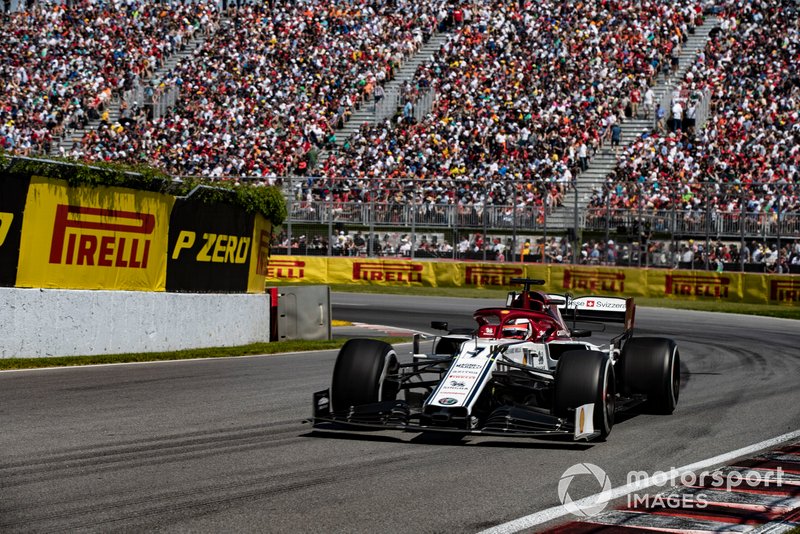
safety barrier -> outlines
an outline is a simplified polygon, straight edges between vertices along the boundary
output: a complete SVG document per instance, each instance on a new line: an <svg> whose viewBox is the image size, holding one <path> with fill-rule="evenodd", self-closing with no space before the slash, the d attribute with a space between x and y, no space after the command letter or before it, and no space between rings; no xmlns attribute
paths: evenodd
<svg viewBox="0 0 800 534"><path fill-rule="evenodd" d="M624 296L637 296L675 299L796 305L800 304L800 276L654 269L586 267L532 264L497 264L477 262L439 262L396 259L388 260L298 256L273 256L267 270L267 283L292 283L377 285L386 286L512 288L511 278L526 277L546 280L545 291Z"/></svg>

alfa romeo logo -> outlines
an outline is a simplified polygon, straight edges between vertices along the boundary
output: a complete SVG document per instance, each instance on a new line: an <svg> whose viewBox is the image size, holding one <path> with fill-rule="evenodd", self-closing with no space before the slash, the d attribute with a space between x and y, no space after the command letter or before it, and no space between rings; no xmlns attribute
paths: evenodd
<svg viewBox="0 0 800 534"><path fill-rule="evenodd" d="M570 485L576 476L585 475L590 475L594 477L601 488L600 493L604 493L612 489L610 480L604 470L596 465L589 463L580 463L569 467L562 475L559 481L558 488L558 496L560 501L567 511L574 515L584 517L590 517L599 513L604 510L608 503L607 497L594 496L595 502L588 502L586 506L580 506L573 501L568 491Z"/></svg>

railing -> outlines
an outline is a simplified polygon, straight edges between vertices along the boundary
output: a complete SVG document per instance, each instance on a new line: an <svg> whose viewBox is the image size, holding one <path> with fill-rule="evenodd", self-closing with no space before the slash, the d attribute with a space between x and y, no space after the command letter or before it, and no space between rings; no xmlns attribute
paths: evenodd
<svg viewBox="0 0 800 534"><path fill-rule="evenodd" d="M547 215L541 207L529 206L521 207L501 206L411 205L403 203L364 203L321 201L290 202L290 221L294 223L326 224L331 223L401 227L453 227L476 230L486 228L490 230L512 229L543 230L547 228ZM579 227L585 231L617 233L621 227L630 229L646 225L651 232L684 236L702 237L707 234L713 238L762 237L780 236L793 239L800 239L800 213L788 212L779 216L775 213L728 213L679 210L652 210L589 208L579 218ZM550 233L563 232L563 228L550 227Z"/></svg>
<svg viewBox="0 0 800 534"><path fill-rule="evenodd" d="M709 116L711 96L711 92L709 89L705 89L702 94L702 96L696 107L696 117L695 126L696 130L701 130L704 126Z"/></svg>
<svg viewBox="0 0 800 534"><path fill-rule="evenodd" d="M743 235L748 238L775 238L779 236L792 239L800 238L800 213L783 213L780 217L775 213L721 213L716 211L708 213L695 211L677 210L646 211L630 210L607 210L603 208L587 209L583 229L591 231L604 231L608 229L614 233L621 227L630 229L645 226L652 232L682 236L703 237L707 234L714 239L723 238L734 239Z"/></svg>
<svg viewBox="0 0 800 534"><path fill-rule="evenodd" d="M436 97L436 92L431 86L419 95L419 96L414 104L413 113L414 119L418 122L422 120L431 110Z"/></svg>
<svg viewBox="0 0 800 534"><path fill-rule="evenodd" d="M375 113L370 119L372 124L377 124L389 118L402 111L407 99L398 88L392 88L386 90L383 98L378 102L373 103ZM413 110L412 115L417 122L421 121L430 111L436 98L436 94L433 88L427 88L412 99Z"/></svg>
<svg viewBox="0 0 800 534"><path fill-rule="evenodd" d="M290 202L289 219L292 223L312 223L317 224L340 223L398 227L417 225L428 227L458 227L466 229L509 229L513 228L544 229L546 218L543 208L532 206L519 207L505 206L493 206L419 205L380 202L362 203L321 201Z"/></svg>
<svg viewBox="0 0 800 534"><path fill-rule="evenodd" d="M139 82L130 89L123 91L122 95L122 99L130 105L132 105L135 103L142 107L145 104L144 99L144 88Z"/></svg>
<svg viewBox="0 0 800 534"><path fill-rule="evenodd" d="M152 102L150 105L153 120L160 118L166 114L167 110L174 106L177 101L180 97L180 90L178 86L173 84L168 86L162 90L157 90L153 95Z"/></svg>
<svg viewBox="0 0 800 534"><path fill-rule="evenodd" d="M373 104L375 108L375 112L372 118L372 123L377 124L388 118L393 117L397 112L399 107L400 97L397 89L395 88L385 90L384 96L380 101Z"/></svg>

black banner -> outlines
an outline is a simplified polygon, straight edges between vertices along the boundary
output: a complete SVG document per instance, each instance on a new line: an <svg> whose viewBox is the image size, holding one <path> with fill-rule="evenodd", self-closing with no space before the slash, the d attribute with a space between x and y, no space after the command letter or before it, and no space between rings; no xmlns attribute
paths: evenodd
<svg viewBox="0 0 800 534"><path fill-rule="evenodd" d="M0 286L15 287L20 246L24 208L26 203L30 179L16 175L0 174Z"/></svg>
<svg viewBox="0 0 800 534"><path fill-rule="evenodd" d="M166 291L209 292L247 292L250 256L253 245L252 238L255 218L236 206L222 203L208 203L195 198L176 201L170 218L166 286Z"/></svg>

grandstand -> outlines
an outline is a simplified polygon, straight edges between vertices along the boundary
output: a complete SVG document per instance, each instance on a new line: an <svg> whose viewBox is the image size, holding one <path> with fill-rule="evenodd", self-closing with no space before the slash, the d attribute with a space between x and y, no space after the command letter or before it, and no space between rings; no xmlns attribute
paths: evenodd
<svg viewBox="0 0 800 534"><path fill-rule="evenodd" d="M335 3L318 0L257 2L37 1L8 4L2 22L8 42L0 54L0 148L23 155L52 154L88 160L148 163L172 173L285 185L291 215L280 243L291 249L300 234L316 249L335 254L339 233L362 236L367 246L347 253L459 256L464 235L477 259L520 260L529 241L538 260L685 266L685 248L708 269L722 256L729 269L751 263L759 245L779 251L772 264L791 271L800 230L800 150L797 5L793 2L622 0L607 2L407 0ZM771 253L759 255L764 270Z"/></svg>

